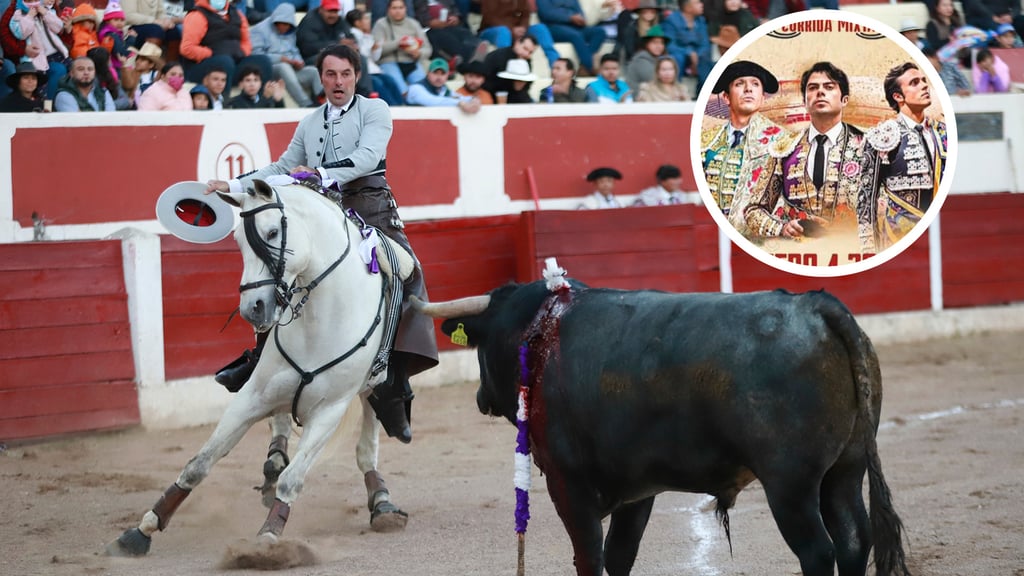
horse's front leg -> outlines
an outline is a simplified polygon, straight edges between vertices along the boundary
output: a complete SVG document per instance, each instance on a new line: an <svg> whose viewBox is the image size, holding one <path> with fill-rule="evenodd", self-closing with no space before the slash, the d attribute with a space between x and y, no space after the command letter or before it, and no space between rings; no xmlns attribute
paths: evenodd
<svg viewBox="0 0 1024 576"><path fill-rule="evenodd" d="M306 417L306 421L294 455L277 479L276 497L272 504L266 521L257 535L262 541L276 542L282 534L289 515L291 505L299 495L304 485L304 479L337 428L352 398L348 398L329 405L319 407ZM275 425L278 420L275 416Z"/></svg>
<svg viewBox="0 0 1024 576"><path fill-rule="evenodd" d="M360 398L363 410L363 416L360 436L356 451L357 464L364 477L368 499L368 507L371 514L370 523L373 530L379 532L399 531L405 528L409 515L391 502L390 495L383 478L377 469L378 459L380 423L367 399L367 395L363 394Z"/></svg>
<svg viewBox="0 0 1024 576"><path fill-rule="evenodd" d="M272 416L270 423L272 439L269 445L267 457L263 467L264 483L255 489L261 492L263 504L268 508L272 507L275 499L277 482L281 473L289 463L288 451L288 441L292 430L289 412L281 412Z"/></svg>
<svg viewBox="0 0 1024 576"><path fill-rule="evenodd" d="M106 546L106 554L114 556L141 556L147 554L150 548L152 534L156 531L165 529L174 513L189 494L208 475L214 464L229 453L251 427L258 421L267 416L267 409L258 403L255 395L240 393L229 405L213 433L198 453L188 462L176 481L167 489L150 511L146 512L137 528L126 530L119 538Z"/></svg>

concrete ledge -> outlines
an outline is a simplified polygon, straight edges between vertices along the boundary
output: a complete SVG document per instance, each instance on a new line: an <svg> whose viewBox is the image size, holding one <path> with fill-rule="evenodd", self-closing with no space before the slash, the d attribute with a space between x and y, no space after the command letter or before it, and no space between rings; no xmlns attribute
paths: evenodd
<svg viewBox="0 0 1024 576"><path fill-rule="evenodd" d="M1024 302L1011 305L957 309L950 309L939 311L919 311L857 316L858 322L876 345L916 342L937 339L964 336L987 332L1001 332L1024 331Z"/></svg>

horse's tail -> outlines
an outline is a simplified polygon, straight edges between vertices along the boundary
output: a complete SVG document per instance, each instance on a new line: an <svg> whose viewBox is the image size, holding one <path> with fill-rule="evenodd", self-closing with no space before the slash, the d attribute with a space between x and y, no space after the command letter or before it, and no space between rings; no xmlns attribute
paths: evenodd
<svg viewBox="0 0 1024 576"><path fill-rule="evenodd" d="M877 576L910 576L903 547L903 524L893 506L891 493L883 474L875 437L878 425L872 411L872 396L878 378L878 394L881 395L880 374L874 373L871 364L877 365L877 357L868 337L860 328L850 311L838 299L822 291L823 298L819 300L818 310L830 328L842 338L849 355L855 384L858 409L866 454L869 489L869 512Z"/></svg>

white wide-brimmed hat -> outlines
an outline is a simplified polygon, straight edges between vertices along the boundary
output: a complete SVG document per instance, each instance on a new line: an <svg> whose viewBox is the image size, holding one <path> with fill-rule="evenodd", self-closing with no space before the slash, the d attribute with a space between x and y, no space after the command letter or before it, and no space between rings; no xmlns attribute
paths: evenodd
<svg viewBox="0 0 1024 576"><path fill-rule="evenodd" d="M528 60L522 59L512 59L507 62L505 70L497 73L498 77L506 79L523 81L527 82L531 82L537 79L536 75L532 73Z"/></svg>
<svg viewBox="0 0 1024 576"><path fill-rule="evenodd" d="M156 217L167 231L179 238L189 242L203 244L215 243L227 237L235 227L234 214L231 206L215 194L208 195L204 193L207 188L206 183L197 182L181 182L168 187L158 199L156 206Z"/></svg>

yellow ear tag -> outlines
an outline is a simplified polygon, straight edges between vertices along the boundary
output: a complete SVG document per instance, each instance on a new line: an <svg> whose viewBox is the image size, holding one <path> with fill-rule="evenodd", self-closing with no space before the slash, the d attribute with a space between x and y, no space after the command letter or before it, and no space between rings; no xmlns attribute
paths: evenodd
<svg viewBox="0 0 1024 576"><path fill-rule="evenodd" d="M464 330L464 324L459 322L456 329L451 335L451 343L461 346L468 346L468 337Z"/></svg>

